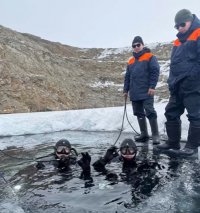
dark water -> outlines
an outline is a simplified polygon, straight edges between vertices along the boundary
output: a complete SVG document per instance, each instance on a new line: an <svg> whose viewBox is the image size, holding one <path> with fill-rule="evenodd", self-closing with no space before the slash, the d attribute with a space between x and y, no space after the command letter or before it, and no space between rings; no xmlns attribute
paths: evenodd
<svg viewBox="0 0 200 213"><path fill-rule="evenodd" d="M190 159L171 159L164 155L154 156L151 141L147 144L139 144L139 156L157 161L160 166L157 170L151 171L139 182L140 186L135 188L134 177L128 178L126 174L122 172L122 164L117 162L107 165L108 170L116 175L117 179L108 180L105 175L96 171L92 168L92 181L83 180L79 178L82 170L76 165L71 167L71 170L66 173L58 173L52 165L47 163L44 170L37 170L35 167L35 162L30 160L36 157L46 155L52 152L52 147L56 141L62 138L67 138L79 152L88 151L92 157L92 162L102 156L107 148L114 143L118 133L73 132L58 133L42 135L22 136L6 138L1 138L0 143L4 153L8 155L14 156L21 159L12 158L1 153L0 170L5 172L0 178L0 212L3 213L11 212L20 213L24 212L29 213L36 212L40 213L61 212L88 212L92 213L101 212L111 212L115 213L124 212L184 212L189 212L200 213L200 177L199 162L196 158ZM123 134L117 145L125 138L133 136L130 134Z"/></svg>

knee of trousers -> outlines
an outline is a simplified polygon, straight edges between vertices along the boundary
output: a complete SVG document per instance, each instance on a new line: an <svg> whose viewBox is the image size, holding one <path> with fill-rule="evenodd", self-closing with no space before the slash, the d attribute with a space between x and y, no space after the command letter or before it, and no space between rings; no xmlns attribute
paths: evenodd
<svg viewBox="0 0 200 213"><path fill-rule="evenodd" d="M150 113L146 115L149 120L152 119L157 119L157 113L156 112L154 113Z"/></svg>
<svg viewBox="0 0 200 213"><path fill-rule="evenodd" d="M175 112L165 112L164 114L167 120L172 121L177 121L175 120L179 121L180 119L180 117L181 115Z"/></svg>
<svg viewBox="0 0 200 213"><path fill-rule="evenodd" d="M149 106L151 107L145 107L145 111L147 118L151 119L155 118L153 119L157 118L157 112L155 110L153 106Z"/></svg>
<svg viewBox="0 0 200 213"><path fill-rule="evenodd" d="M134 116L136 116L140 118L146 117L145 113L135 112L134 111Z"/></svg>

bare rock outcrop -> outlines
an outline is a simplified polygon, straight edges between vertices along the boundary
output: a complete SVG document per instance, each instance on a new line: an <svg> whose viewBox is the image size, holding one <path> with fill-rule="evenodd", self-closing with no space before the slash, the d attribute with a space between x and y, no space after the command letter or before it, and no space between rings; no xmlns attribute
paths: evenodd
<svg viewBox="0 0 200 213"><path fill-rule="evenodd" d="M45 40L33 35L20 33L4 27L0 25L0 113L32 112L39 111L64 110L72 109L104 107L113 106L118 106L123 105L124 101L122 95L124 73L128 59L131 55L131 48L113 49L98 49L94 48L90 49L83 49ZM153 52L157 55L163 67L167 67L166 68L160 78L160 86L157 95L159 100L168 97L166 82L166 78L168 70L169 61L169 57L171 49L171 44L156 44L153 48Z"/></svg>

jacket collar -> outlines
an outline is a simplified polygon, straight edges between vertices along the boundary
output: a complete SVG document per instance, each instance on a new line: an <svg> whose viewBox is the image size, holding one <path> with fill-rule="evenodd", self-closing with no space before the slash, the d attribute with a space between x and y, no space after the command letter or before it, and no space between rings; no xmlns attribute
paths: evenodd
<svg viewBox="0 0 200 213"><path fill-rule="evenodd" d="M143 50L137 53L133 52L133 56L137 59L139 59L143 54L151 52L149 48L145 47L144 46Z"/></svg>

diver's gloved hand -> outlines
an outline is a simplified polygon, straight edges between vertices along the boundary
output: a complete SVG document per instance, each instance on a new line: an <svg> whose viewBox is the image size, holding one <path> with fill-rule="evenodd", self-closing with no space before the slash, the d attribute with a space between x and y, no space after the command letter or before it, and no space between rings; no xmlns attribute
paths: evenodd
<svg viewBox="0 0 200 213"><path fill-rule="evenodd" d="M118 156L119 155L117 151L118 148L116 146L112 146L109 148L108 149L106 152L106 153L103 158L104 159L106 163L110 162L113 158Z"/></svg>
<svg viewBox="0 0 200 213"><path fill-rule="evenodd" d="M81 153L82 156L80 160L77 161L78 165L82 168L83 171L90 171L90 167L91 157L88 153L89 152L84 152L86 153Z"/></svg>
<svg viewBox="0 0 200 213"><path fill-rule="evenodd" d="M40 162L37 162L36 167L37 169L41 169L45 168L45 166L42 162L38 161Z"/></svg>

